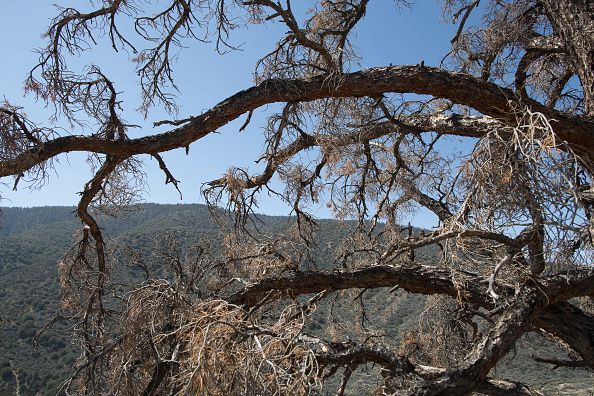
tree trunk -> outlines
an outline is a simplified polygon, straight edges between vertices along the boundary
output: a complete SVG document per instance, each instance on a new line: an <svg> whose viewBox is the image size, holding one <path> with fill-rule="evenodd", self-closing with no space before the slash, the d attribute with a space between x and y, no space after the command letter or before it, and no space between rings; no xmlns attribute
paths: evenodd
<svg viewBox="0 0 594 396"><path fill-rule="evenodd" d="M554 28L555 34L560 37L567 53L567 58L580 80L584 95L584 110L586 115L594 117L594 1L590 0L542 0L545 11ZM576 151L586 168L590 171L591 175L594 174L594 155L589 149L581 150L577 147ZM586 210L589 214L590 226L589 232L591 241L594 242L594 215L591 201L585 203ZM590 190L585 193L589 196L594 194L594 185L591 185Z"/></svg>
<svg viewBox="0 0 594 396"><path fill-rule="evenodd" d="M586 114L594 117L594 1L590 0L542 0L546 12L554 28L555 32L561 39L567 52L570 63L580 79L584 93L584 105Z"/></svg>

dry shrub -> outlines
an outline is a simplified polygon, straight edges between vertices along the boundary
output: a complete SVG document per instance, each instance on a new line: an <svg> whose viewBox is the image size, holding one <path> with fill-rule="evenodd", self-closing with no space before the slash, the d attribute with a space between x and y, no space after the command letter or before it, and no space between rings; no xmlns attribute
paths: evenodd
<svg viewBox="0 0 594 396"><path fill-rule="evenodd" d="M178 378L179 384L192 394L210 395L249 394L299 395L308 394L312 388L317 387L316 380L318 368L313 352L298 341L303 326L302 315L296 314L294 305L283 311L277 322L265 327L254 324L245 318L245 311L219 300L195 304L188 323L177 331L179 336L186 344L183 361Z"/></svg>
<svg viewBox="0 0 594 396"><path fill-rule="evenodd" d="M109 365L112 369L108 380L110 388L123 395L139 394L153 388L159 393L182 395L189 394L210 395L304 395L319 387L318 366L313 352L299 339L304 325L305 314L298 305L291 305L278 315L278 319L259 324L245 310L221 300L190 301L164 279L138 289L130 295L126 318L123 331L124 335L112 352Z"/></svg>

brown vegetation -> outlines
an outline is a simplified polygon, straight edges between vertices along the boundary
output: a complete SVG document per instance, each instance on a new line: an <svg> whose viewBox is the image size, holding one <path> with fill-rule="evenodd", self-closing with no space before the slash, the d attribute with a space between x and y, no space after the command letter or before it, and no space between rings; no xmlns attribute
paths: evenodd
<svg viewBox="0 0 594 396"><path fill-rule="evenodd" d="M35 124L22 109L5 102L0 109L0 177L14 177L14 187L21 181L43 182L55 156L74 151L90 152L96 174L84 187L77 213L85 225L75 246L59 266L65 295L63 316L73 321L84 349L66 389L78 394L315 394L329 377L342 374L338 392L342 395L357 368L370 362L378 366L384 394L533 394L525 385L489 378L490 371L526 332L541 332L567 349L568 358L550 364L594 368L594 319L588 307L594 294L593 249L594 227L594 3L588 0L442 1L445 15L460 24L443 67L390 66L354 71L351 35L373 3L366 0L326 0L315 3L303 21L292 11L290 1L173 0L157 14L148 14L146 2L106 0L93 12L83 13L71 8L61 10L46 33L48 42L27 81L27 89L55 108L56 114L76 124L82 115L100 126L90 135L60 136L60 130ZM284 104L282 111L268 118L263 173L254 175L236 167L202 189L211 206L227 206L235 226L226 240L225 257L215 260L200 250L182 254L176 248L167 254L172 276L167 279L149 279L118 296L111 269L116 264L94 214L134 200L141 171L137 156L147 154L157 160L169 183L178 184L160 154L195 143L227 123L247 113L245 129L254 110L277 101ZM87 51L95 40L108 39L114 48L134 52L143 93L142 110L147 113L155 105L175 110L171 59L186 39L214 38L219 52L232 48L227 39L236 24L267 23L271 20L286 24L287 34L256 64L256 85L233 95L202 114L185 119L158 122L172 127L168 132L135 139L128 138L117 91L109 77L92 64L82 76L69 70L67 56ZM305 325L321 299L346 298L355 289L355 301L367 289L396 286L415 294L438 295L426 326L405 339L400 349L361 327L349 338L339 325L324 334L308 334ZM358 227L336 252L337 271L309 268L317 226L308 208L325 199L338 218L358 220ZM297 218L293 231L280 235L256 232L249 221L259 192L271 191L292 206ZM398 223L422 206L440 219L435 231L416 233ZM441 143L450 136L462 137L474 145L471 154L457 157ZM285 189L275 193L270 184L277 175ZM438 248L435 258L420 253L430 246ZM481 23L473 26L474 14L482 14ZM440 346L427 350L427 339ZM428 101L412 94L430 95ZM149 47L135 48L139 40ZM308 151L308 161L298 155Z"/></svg>

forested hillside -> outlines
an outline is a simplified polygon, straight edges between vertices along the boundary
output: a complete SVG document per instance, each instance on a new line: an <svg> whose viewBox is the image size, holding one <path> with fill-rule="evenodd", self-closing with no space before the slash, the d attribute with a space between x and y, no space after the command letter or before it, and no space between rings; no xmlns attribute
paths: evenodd
<svg viewBox="0 0 594 396"><path fill-rule="evenodd" d="M0 390L14 390L18 380L22 395L32 395L38 392L49 395L55 394L61 384L67 377L76 352L68 340L68 323L58 322L40 337L35 348L32 337L58 313L60 294L57 264L72 243L74 233L81 228L81 223L74 217L72 207L44 207L40 208L2 208L0 238L0 297L3 303L0 307L0 332ZM103 225L107 233L119 244L133 246L144 254L150 254L159 236L173 231L189 242L202 238L215 239L218 231L208 219L208 212L204 207L184 206L144 205L129 213L121 213L119 217L104 219Z"/></svg>
<svg viewBox="0 0 594 396"><path fill-rule="evenodd" d="M60 298L57 264L72 242L74 233L80 232L81 224L75 217L71 207L45 207L41 208L2 208L0 238L0 356L0 396L13 395L18 385L21 395L54 395L67 377L77 352L70 341L67 322L58 322L43 334L34 347L34 336L58 313ZM214 256L219 254L222 235L219 227L213 223L206 207L201 205L166 205L146 204L112 218L103 219L102 226L114 245L131 247L149 263L167 235L173 235L183 249L201 241L208 242ZM543 356L557 356L560 352L542 337L532 334L520 341L515 359L508 359L497 369L499 375L542 387L554 394L560 394L562 388L569 394L594 387L594 376L585 370L558 369L554 378L546 378L544 366L529 359L532 354ZM363 297L367 312L383 318L382 323L374 323L375 328L391 338L397 347L405 333L416 330L427 299L398 291L366 291ZM310 265L329 270L338 264L327 261L328 251L333 249L335 241L342 240L349 227L336 221L319 221L321 229ZM330 326L335 316L347 317L355 321L362 320L354 299L345 299L333 305L331 314L327 305L320 307L310 328L312 332L323 332ZM279 230L286 228L291 220L285 217L262 216L262 227ZM368 381L364 370L360 370L355 379L360 392L371 391L374 384ZM123 266L117 269L118 277L141 280L142 275L137 270ZM152 268L156 272L162 272L166 276L163 268Z"/></svg>

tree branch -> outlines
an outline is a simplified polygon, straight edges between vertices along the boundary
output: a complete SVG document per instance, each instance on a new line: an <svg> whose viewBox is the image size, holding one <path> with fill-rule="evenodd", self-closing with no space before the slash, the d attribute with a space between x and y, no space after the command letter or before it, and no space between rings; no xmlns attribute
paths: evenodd
<svg viewBox="0 0 594 396"><path fill-rule="evenodd" d="M486 293L486 287L474 284L469 286L475 290L467 295L465 290L458 290L451 279L451 274L449 270L434 266L413 264L409 266L375 266L359 270L330 272L322 271L307 271L285 276L264 279L237 292L230 296L228 300L231 304L253 307L271 292L277 291L286 296L295 296L303 294L317 293L325 290L329 291L359 288L368 288L391 287L398 285L403 289L412 293L427 294L444 294L456 297L461 293L472 300L477 297L482 302L481 294Z"/></svg>
<svg viewBox="0 0 594 396"><path fill-rule="evenodd" d="M550 306L537 317L534 324L549 334L562 340L581 356L582 360L586 362L590 367L594 367L594 317L569 303L565 302Z"/></svg>
<svg viewBox="0 0 594 396"><path fill-rule="evenodd" d="M306 79L280 80L276 79L265 81L259 85L237 93L201 115L191 118L188 123L168 132L131 140L113 142L98 138L78 136L61 137L46 142L41 146L23 152L13 158L0 161L0 177L19 174L59 154L75 151L82 151L109 154L116 156L128 157L139 154L153 154L188 146L243 114L269 103L309 101L325 98L376 96L388 92L426 94L448 99L474 108L482 113L510 126L517 126L515 111L519 103L541 113L547 118L560 138L566 141L580 153L594 152L594 122L583 117L567 115L530 100L518 102L512 90L462 74L449 72L434 68L411 66L395 66L370 69L343 75L338 83L331 83L323 76ZM477 131L475 138L484 135Z"/></svg>

